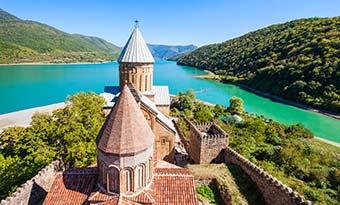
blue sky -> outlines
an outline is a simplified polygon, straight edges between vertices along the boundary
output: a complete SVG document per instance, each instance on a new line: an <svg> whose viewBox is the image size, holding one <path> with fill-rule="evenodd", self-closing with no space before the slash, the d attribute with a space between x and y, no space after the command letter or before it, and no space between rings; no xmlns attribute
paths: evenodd
<svg viewBox="0 0 340 205"><path fill-rule="evenodd" d="M157 0L122 0L118 1L112 0L0 0L0 8L5 10L23 19L28 19L45 23L67 32L101 37L120 46L124 44L129 36L133 27L133 21L138 18L144 37L149 43L179 45L189 44L202 45L224 41L272 24L281 23L298 18L340 16L340 0Z"/></svg>

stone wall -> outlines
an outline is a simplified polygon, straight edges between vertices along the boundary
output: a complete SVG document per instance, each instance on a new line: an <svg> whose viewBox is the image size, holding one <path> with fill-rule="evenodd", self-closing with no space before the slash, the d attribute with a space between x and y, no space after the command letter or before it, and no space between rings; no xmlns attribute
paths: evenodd
<svg viewBox="0 0 340 205"><path fill-rule="evenodd" d="M155 155L155 159L159 159L164 160L171 162L172 162L171 159L173 159L173 149L175 144L174 139L175 133L164 125L163 125L161 121L157 119L156 114L145 105L141 103L141 109L145 118L150 126L155 136L154 143Z"/></svg>
<svg viewBox="0 0 340 205"><path fill-rule="evenodd" d="M304 197L295 192L290 188L279 181L274 177L269 174L262 169L257 166L232 149L227 147L224 154L224 158L226 163L236 164L242 168L244 172L248 174L251 179L255 182L264 199L266 204L275 205L283 205L281 204L290 205L309 205L312 203L309 201L304 199Z"/></svg>
<svg viewBox="0 0 340 205"><path fill-rule="evenodd" d="M218 158L222 150L224 150L228 145L228 135L220 128L214 123L193 123L185 118L190 127L190 133L189 152L190 158L194 163L199 164L205 164L213 162Z"/></svg>
<svg viewBox="0 0 340 205"><path fill-rule="evenodd" d="M19 187L12 195L4 199L0 203L2 205L27 205L25 204L33 205L42 204L43 201L48 192L51 187L55 177L58 171L63 170L63 164L59 161L53 161L53 162L38 172L38 174Z"/></svg>

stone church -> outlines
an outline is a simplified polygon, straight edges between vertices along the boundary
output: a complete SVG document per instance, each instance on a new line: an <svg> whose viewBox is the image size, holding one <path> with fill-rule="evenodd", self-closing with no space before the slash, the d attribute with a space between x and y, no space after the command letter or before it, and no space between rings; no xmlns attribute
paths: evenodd
<svg viewBox="0 0 340 205"><path fill-rule="evenodd" d="M105 109L108 114L105 122L97 138L97 165L92 167L64 171L57 175L44 201L44 205L59 204L103 204L107 205L124 204L162 204L193 205L198 203L195 188L194 178L187 170L170 163L174 159L172 154L177 137L176 130L168 116L170 103L169 91L167 86L153 86L153 66L154 60L141 34L138 25L136 25L118 60L119 66L120 86L107 86L102 96L106 99Z"/></svg>
<svg viewBox="0 0 340 205"><path fill-rule="evenodd" d="M119 86L106 86L101 96L105 98L106 102L105 110L110 110L114 105L124 84L128 83L130 90L138 103L143 114L155 136L155 147L157 159L164 159L170 162L173 157L173 150L175 143L179 141L175 128L172 122L169 118L170 108L170 98L168 86L157 86L153 85L153 69L154 59L144 39L143 38L137 23L131 35L123 49L118 59L119 67Z"/></svg>

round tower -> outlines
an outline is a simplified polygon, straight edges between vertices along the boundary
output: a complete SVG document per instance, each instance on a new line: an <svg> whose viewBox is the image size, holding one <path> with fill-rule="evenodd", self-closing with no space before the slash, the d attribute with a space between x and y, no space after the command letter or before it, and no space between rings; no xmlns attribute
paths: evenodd
<svg viewBox="0 0 340 205"><path fill-rule="evenodd" d="M154 136L152 131L144 117L136 101L130 91L126 84L124 85L118 100L112 109L105 122L99 134L97 141L97 161L99 172L98 185L104 190L109 193L118 193L122 195L133 195L139 192L151 183L153 170L152 155L153 157L153 142Z"/></svg>
<svg viewBox="0 0 340 205"><path fill-rule="evenodd" d="M141 92L146 92L152 90L153 82L153 65L155 61L139 29L138 21L136 21L135 27L131 35L117 60L119 64L119 69L120 87L122 88L126 81L134 85L135 88Z"/></svg>

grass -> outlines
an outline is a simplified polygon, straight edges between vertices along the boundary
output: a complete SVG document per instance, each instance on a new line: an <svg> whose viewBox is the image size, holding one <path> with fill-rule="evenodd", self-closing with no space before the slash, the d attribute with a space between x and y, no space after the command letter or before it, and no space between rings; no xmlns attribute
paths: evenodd
<svg viewBox="0 0 340 205"><path fill-rule="evenodd" d="M209 185L201 185L196 188L196 192L201 196L200 199L204 201L208 201L210 205L211 204L224 204L223 201L220 196L218 191L215 186Z"/></svg>
<svg viewBox="0 0 340 205"><path fill-rule="evenodd" d="M223 189L227 190L231 196L232 204L237 205L244 205L249 204L256 205L260 205L264 204L264 202L261 195L258 191L256 185L252 181L242 170L242 169L235 165L215 164L209 164L205 165L188 165L188 168L193 175L194 175L195 179L211 179L215 178L221 185ZM207 202L208 201L213 204L219 203L216 197L219 197L219 194L214 191L213 187L206 185L197 187L197 191L200 196L205 198Z"/></svg>

